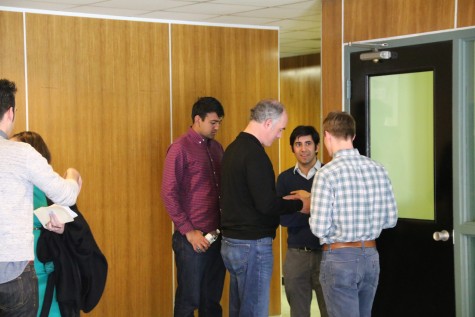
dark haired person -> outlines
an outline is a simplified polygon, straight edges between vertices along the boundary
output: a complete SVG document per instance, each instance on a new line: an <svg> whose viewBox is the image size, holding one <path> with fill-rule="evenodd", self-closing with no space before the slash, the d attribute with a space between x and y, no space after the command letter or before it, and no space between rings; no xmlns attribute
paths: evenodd
<svg viewBox="0 0 475 317"><path fill-rule="evenodd" d="M283 273L286 297L289 303L291 316L296 317L310 317L310 313L313 290L317 299L321 317L327 317L325 303L322 288L319 280L320 264L322 256L322 251L317 237L311 232L309 224L309 215L299 212L281 215L280 220L281 225L288 228L288 247L283 266ZM283 196L291 194L296 191L303 190L310 194L314 177L322 165L317 156L319 148L320 137L314 126L296 126L290 136L290 147L297 161L296 165L282 172L277 179L276 189L278 194Z"/></svg>
<svg viewBox="0 0 475 317"><path fill-rule="evenodd" d="M315 177L311 195L311 216L309 221L312 232L319 238L323 248L323 258L320 269L320 277L328 313L332 317L370 317L372 306L378 283L380 270L379 257L375 241L383 229L394 227L397 222L397 207L388 173L381 164L365 156L359 154L358 150L353 148L353 140L355 136L355 121L351 115L345 112L330 112L323 122L324 144L332 160L319 170Z"/></svg>
<svg viewBox="0 0 475 317"><path fill-rule="evenodd" d="M161 191L161 195L166 208L175 226L175 231L172 238L172 246L175 253L175 260L177 268L177 287L175 297L174 316L186 317L193 316L194 309L198 309L200 316L222 316L222 309L220 304L225 274L225 268L220 253L221 243L220 239L211 244L205 239L204 234L218 229L220 222L219 197L220 187L221 163L223 152L221 144L214 140L224 116L224 111L220 102L212 97L202 97L197 100L193 106L191 115L192 125L187 132L172 143L168 149L165 161Z"/></svg>
<svg viewBox="0 0 475 317"><path fill-rule="evenodd" d="M44 157L28 144L20 142L15 142L8 139L13 130L15 119L15 102L16 84L6 79L0 79L0 86L0 217L0 234L1 238L0 249L0 316L12 316L35 317L38 309L38 290L37 280L33 264L34 255L33 232L33 187L35 186L42 190L53 202L63 205L74 205L80 191L82 182L80 174L73 168L67 169L64 179L55 172Z"/></svg>

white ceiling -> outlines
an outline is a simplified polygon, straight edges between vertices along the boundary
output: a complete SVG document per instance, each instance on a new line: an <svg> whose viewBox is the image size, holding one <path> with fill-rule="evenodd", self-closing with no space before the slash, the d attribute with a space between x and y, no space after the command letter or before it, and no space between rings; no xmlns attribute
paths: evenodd
<svg viewBox="0 0 475 317"><path fill-rule="evenodd" d="M76 14L88 14L104 16L115 16L129 18L189 21L188 22L224 25L269 26L278 26L280 30L280 56L285 57L310 54L320 52L321 42L321 0L169 0L107 0L103 1L95 0L0 0L0 6L12 8L18 8L25 11L38 10L57 11Z"/></svg>

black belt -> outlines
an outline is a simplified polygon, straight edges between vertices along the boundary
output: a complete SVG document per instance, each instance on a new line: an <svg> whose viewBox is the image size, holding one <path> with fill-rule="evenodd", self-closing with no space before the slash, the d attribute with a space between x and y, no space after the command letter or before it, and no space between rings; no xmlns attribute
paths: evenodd
<svg viewBox="0 0 475 317"><path fill-rule="evenodd" d="M316 249L307 247L289 247L289 249L292 249L304 252L314 252L319 250L320 249Z"/></svg>

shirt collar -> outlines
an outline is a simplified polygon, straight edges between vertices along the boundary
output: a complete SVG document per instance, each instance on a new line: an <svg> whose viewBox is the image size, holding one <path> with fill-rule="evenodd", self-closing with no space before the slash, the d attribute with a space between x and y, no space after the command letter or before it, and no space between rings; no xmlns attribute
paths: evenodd
<svg viewBox="0 0 475 317"><path fill-rule="evenodd" d="M190 127L188 131L188 133L193 141L194 142L198 144L207 143L208 139L202 136Z"/></svg>
<svg viewBox="0 0 475 317"><path fill-rule="evenodd" d="M243 131L242 130L238 136L240 138L245 138L251 140L253 142L254 142L264 149L264 147L260 141L258 140L256 136L250 133Z"/></svg>
<svg viewBox="0 0 475 317"><path fill-rule="evenodd" d="M300 171L298 163L297 162L293 172L295 175L297 173L308 180L312 178L321 167L321 162L317 159L315 164L314 165L309 171L307 175L304 174Z"/></svg>
<svg viewBox="0 0 475 317"><path fill-rule="evenodd" d="M8 137L6 133L4 131L0 130L0 136L4 138L4 139L8 139Z"/></svg>
<svg viewBox="0 0 475 317"><path fill-rule="evenodd" d="M335 153L334 153L333 157L336 158L342 156L350 156L359 155L359 153L358 149L353 148L351 149L346 149L340 150Z"/></svg>

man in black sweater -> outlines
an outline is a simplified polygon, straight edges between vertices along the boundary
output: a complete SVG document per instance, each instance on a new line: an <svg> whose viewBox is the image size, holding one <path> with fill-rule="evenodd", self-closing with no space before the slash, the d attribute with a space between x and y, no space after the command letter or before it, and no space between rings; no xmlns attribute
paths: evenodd
<svg viewBox="0 0 475 317"><path fill-rule="evenodd" d="M309 215L297 212L280 216L281 225L288 228L288 248L283 267L284 281L286 296L290 306L291 317L311 317L310 311L312 298L312 291L315 291L317 299L321 317L328 317L321 284L319 280L320 264L322 257L322 250L318 238L311 232L309 224ZM318 133L313 126L297 126L290 135L290 147L296 158L297 164L283 172L278 177L276 186L278 195L286 195L298 190L303 190L310 194L315 174L322 165L317 156L320 138Z"/></svg>
<svg viewBox="0 0 475 317"><path fill-rule="evenodd" d="M226 267L230 273L230 305L229 309L230 317L245 316L268 316L268 309L270 297L270 283L273 263L272 242L279 224L281 214L299 211L308 213L310 202L309 197L301 197L296 194L287 196L283 198L277 195L275 187L275 176L272 163L264 150L264 146L271 146L274 140L281 137L282 133L286 126L288 119L284 106L276 100L261 100L251 111L251 119L248 125L228 147L225 152L222 163L221 212L221 225L223 237L221 252Z"/></svg>

